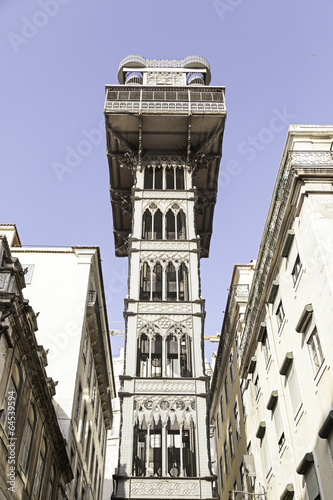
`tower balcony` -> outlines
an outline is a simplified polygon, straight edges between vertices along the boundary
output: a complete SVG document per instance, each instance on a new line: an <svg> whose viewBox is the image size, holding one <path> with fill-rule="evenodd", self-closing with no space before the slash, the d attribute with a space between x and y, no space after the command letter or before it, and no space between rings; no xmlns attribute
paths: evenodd
<svg viewBox="0 0 333 500"><path fill-rule="evenodd" d="M106 86L105 113L123 114L121 113L150 114L160 113L189 115L204 114L224 114L226 110L225 106L224 91L224 87L212 87L204 86L200 81L199 73L191 73L190 81L191 87L183 87L175 88L156 86L150 87L144 86L142 87L126 85L125 89L123 85ZM198 87L193 86L196 78ZM134 72L127 76L134 78Z"/></svg>

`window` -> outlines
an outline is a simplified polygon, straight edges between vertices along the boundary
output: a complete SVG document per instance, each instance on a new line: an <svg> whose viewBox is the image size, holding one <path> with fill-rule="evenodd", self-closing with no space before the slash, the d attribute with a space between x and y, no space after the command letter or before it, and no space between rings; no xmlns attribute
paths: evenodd
<svg viewBox="0 0 333 500"><path fill-rule="evenodd" d="M83 354L84 363L86 363L87 354L88 346L88 331L86 328L85 334L83 347L82 356Z"/></svg>
<svg viewBox="0 0 333 500"><path fill-rule="evenodd" d="M88 464L90 450L91 440L91 429L89 425L87 440L86 451L85 458L86 456L86 463Z"/></svg>
<svg viewBox="0 0 333 500"><path fill-rule="evenodd" d="M230 421L228 428L228 432L229 442L230 450L231 460L234 456L234 447L233 436L232 425Z"/></svg>
<svg viewBox="0 0 333 500"><path fill-rule="evenodd" d="M152 290L151 299L155 301L159 301L162 300L162 277L163 271L160 262L156 263L153 269L152 276L152 283L151 288Z"/></svg>
<svg viewBox="0 0 333 500"><path fill-rule="evenodd" d="M92 407L94 407L96 398L96 391L97 393L96 384L96 376L94 372L93 377L92 392L91 397L91 401Z"/></svg>
<svg viewBox="0 0 333 500"><path fill-rule="evenodd" d="M285 435L283 429L283 423L280 405L278 400L272 410L273 412L273 416L276 433L278 448L279 452L281 452L284 446L285 442Z"/></svg>
<svg viewBox="0 0 333 500"><path fill-rule="evenodd" d="M224 479L223 462L222 456L221 454L219 462L220 472L221 487L222 491L224 487Z"/></svg>
<svg viewBox="0 0 333 500"><path fill-rule="evenodd" d="M91 351L90 356L88 368L87 377L88 386L90 389L91 379L92 372L93 360L93 354Z"/></svg>
<svg viewBox="0 0 333 500"><path fill-rule="evenodd" d="M174 301L178 300L177 299L177 275L175 267L172 262L169 262L168 266L167 267L167 300Z"/></svg>
<svg viewBox="0 0 333 500"><path fill-rule="evenodd" d="M179 287L178 292L178 300L182 301L186 301L189 299L188 296L188 273L186 265L183 263L181 263L178 272L178 283Z"/></svg>
<svg viewBox="0 0 333 500"><path fill-rule="evenodd" d="M179 425L177 418L172 409L166 426L162 426L162 421L160 415L156 411L148 426L142 408L140 408L137 416L137 420L134 427L133 468L133 475L136 476L160 477L158 476L179 477L196 477L195 442L195 431L193 422L189 410L184 407L185 413L182 425ZM162 456L166 457L162 463ZM188 411L190 416L185 416Z"/></svg>
<svg viewBox="0 0 333 500"><path fill-rule="evenodd" d="M97 486L98 472L98 461L96 456L95 472L94 481L94 490L96 491Z"/></svg>
<svg viewBox="0 0 333 500"><path fill-rule="evenodd" d="M262 446L264 465L266 473L266 478L268 477L272 469L271 456L269 446L267 433L265 433L265 434L261 440L261 448Z"/></svg>
<svg viewBox="0 0 333 500"><path fill-rule="evenodd" d="M231 384L233 384L234 380L234 370L233 361L233 357L232 353L230 353L229 360L229 366L230 376Z"/></svg>
<svg viewBox="0 0 333 500"><path fill-rule="evenodd" d="M186 238L186 220L184 212L181 210L180 210L177 215L177 220L176 218L177 226L177 240L185 240Z"/></svg>
<svg viewBox="0 0 333 500"><path fill-rule="evenodd" d="M33 498L37 500L41 499L42 484L43 480L45 465L47 450L47 444L46 439L44 436L41 441L38 458L37 460L37 464L34 481L33 492Z"/></svg>
<svg viewBox="0 0 333 500"><path fill-rule="evenodd" d="M228 453L228 451L227 442L225 439L223 448L224 452L224 457L225 467L226 475L230 474L229 473Z"/></svg>
<svg viewBox="0 0 333 500"><path fill-rule="evenodd" d="M226 401L226 405L228 405L229 401L229 397L228 380L226 375L224 381L225 397Z"/></svg>
<svg viewBox="0 0 333 500"><path fill-rule="evenodd" d="M302 267L301 261L299 255L298 253L291 273L293 282L294 287L295 286L299 278Z"/></svg>
<svg viewBox="0 0 333 500"><path fill-rule="evenodd" d="M81 437L80 441L82 446L82 450L84 448L84 444L86 431L87 417L87 412L86 407L84 407L84 411L82 423L81 433Z"/></svg>
<svg viewBox="0 0 333 500"><path fill-rule="evenodd" d="M91 458L90 465L90 471L91 483L93 480L94 463L95 457L95 447L93 443L92 448Z"/></svg>
<svg viewBox="0 0 333 500"><path fill-rule="evenodd" d="M220 429L219 416L219 412L217 412L216 423L217 431L217 435L219 439L220 437Z"/></svg>
<svg viewBox="0 0 333 500"><path fill-rule="evenodd" d="M140 288L140 300L153 300L155 301L162 300L163 281L163 270L161 265L158 261L151 270L147 262L144 262L141 269Z"/></svg>
<svg viewBox="0 0 333 500"><path fill-rule="evenodd" d="M99 474L99 478L98 487L97 499L100 499L101 485L101 474Z"/></svg>
<svg viewBox="0 0 333 500"><path fill-rule="evenodd" d="M321 498L319 486L318 479L316 471L317 468L314 459L313 453L306 453L301 462L296 469L298 474L303 475L305 480L307 495L308 500L320 500Z"/></svg>
<svg viewBox="0 0 333 500"><path fill-rule="evenodd" d="M242 462L239 469L240 481L240 487L241 491L246 491L245 484L245 476L244 463ZM244 500L247 497L243 496Z"/></svg>
<svg viewBox="0 0 333 500"><path fill-rule="evenodd" d="M260 394L260 386L259 375L257 374L255 378L254 384L255 398L258 399Z"/></svg>
<svg viewBox="0 0 333 500"><path fill-rule="evenodd" d="M283 322L284 322L285 314L283 306L282 301L280 301L275 314L276 314L276 317L278 329L279 331L282 326Z"/></svg>
<svg viewBox="0 0 333 500"><path fill-rule="evenodd" d="M156 240L157 239L162 239L162 214L159 209L155 210L156 207L155 203L151 211L147 208L143 215L142 224L142 239L150 240L152 239Z"/></svg>
<svg viewBox="0 0 333 500"><path fill-rule="evenodd" d="M82 388L80 383L79 383L77 399L75 415L75 420L77 421L79 420L81 407L82 401Z"/></svg>
<svg viewBox="0 0 333 500"><path fill-rule="evenodd" d="M175 240L176 238L176 231L175 222L176 224L175 216L174 212L170 209L169 209L166 215L166 238L170 240Z"/></svg>
<svg viewBox="0 0 333 500"><path fill-rule="evenodd" d="M307 343L309 347L309 351L311 358L313 368L315 376L317 374L324 361L324 358L322 350L320 341L316 327L314 327L307 341Z"/></svg>
<svg viewBox="0 0 333 500"><path fill-rule="evenodd" d="M18 460L21 466L24 473L26 473L28 466L29 459L33 440L36 422L36 414L34 405L31 402L29 405L28 412L23 433Z"/></svg>
<svg viewBox="0 0 333 500"><path fill-rule="evenodd" d="M290 365L290 366L286 374L289 391L291 403L294 414L295 419L302 404L298 379L294 360Z"/></svg>
<svg viewBox="0 0 333 500"><path fill-rule="evenodd" d="M153 377L158 378L162 376L162 338L158 333L150 337L143 333L138 340L138 355L137 376L144 377Z"/></svg>
<svg viewBox="0 0 333 500"><path fill-rule="evenodd" d="M147 262L144 262L142 268L141 267L140 284L140 300L150 300L151 282L151 275L150 268Z"/></svg>
<svg viewBox="0 0 333 500"><path fill-rule="evenodd" d="M224 407L223 398L223 394L221 391L220 400L220 406L221 418L223 424L224 418Z"/></svg>
<svg viewBox="0 0 333 500"><path fill-rule="evenodd" d="M234 417L236 433L236 436L237 442L240 438L240 423L239 416L238 405L237 398L234 405Z"/></svg>
<svg viewBox="0 0 333 500"><path fill-rule="evenodd" d="M53 464L52 463L50 474L48 489L47 496L47 500L53 500L54 493L55 489L55 468Z"/></svg>
<svg viewBox="0 0 333 500"><path fill-rule="evenodd" d="M172 166L163 168L158 166L154 166L152 167L145 167L144 178L144 189L164 189L173 190L175 189L180 190L184 190L184 174L185 172L183 167Z"/></svg>
<svg viewBox="0 0 333 500"><path fill-rule="evenodd" d="M268 338L267 331L266 331L262 339L262 350L264 355L265 363L266 368L268 368L270 360L271 360L271 352Z"/></svg>
<svg viewBox="0 0 333 500"><path fill-rule="evenodd" d="M80 497L80 486L81 472L80 468L77 468L76 475L75 485L74 492L74 496L75 500L78 500Z"/></svg>

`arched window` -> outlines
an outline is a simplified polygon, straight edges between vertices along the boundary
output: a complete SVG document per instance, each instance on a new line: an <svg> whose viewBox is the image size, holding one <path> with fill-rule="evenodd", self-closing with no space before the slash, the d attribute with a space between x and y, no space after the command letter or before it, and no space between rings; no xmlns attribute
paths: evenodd
<svg viewBox="0 0 333 500"><path fill-rule="evenodd" d="M179 267L178 274L178 282L179 288L178 299L182 301L185 301L189 300L188 293L188 271L186 266L183 262Z"/></svg>
<svg viewBox="0 0 333 500"><path fill-rule="evenodd" d="M181 337L180 344L180 373L181 377L192 377L191 346L191 339L188 335L184 335Z"/></svg>
<svg viewBox="0 0 333 500"><path fill-rule="evenodd" d="M153 239L162 239L162 214L160 210L159 209L154 213L153 220L153 224L154 228L153 235Z"/></svg>
<svg viewBox="0 0 333 500"><path fill-rule="evenodd" d="M142 377L148 377L149 375L148 367L149 361L149 340L147 336L148 335L143 334L139 337L138 341L138 345L137 368L137 376Z"/></svg>
<svg viewBox="0 0 333 500"><path fill-rule="evenodd" d="M160 263L159 262L155 264L152 274L152 300L157 301L162 300L162 292L163 272L162 267Z"/></svg>
<svg viewBox="0 0 333 500"><path fill-rule="evenodd" d="M152 338L151 345L151 376L155 378L160 378L162 375L162 337L158 334L157 334Z"/></svg>
<svg viewBox="0 0 333 500"><path fill-rule="evenodd" d="M166 356L166 375L169 377L179 377L180 375L179 347L178 340L176 336L171 334L167 337L166 342L166 347L167 351Z"/></svg>
<svg viewBox="0 0 333 500"><path fill-rule="evenodd" d="M152 239L152 215L149 209L146 209L146 210L143 215L142 230L142 238L145 239Z"/></svg>
<svg viewBox="0 0 333 500"><path fill-rule="evenodd" d="M167 351L166 356L166 375L169 377L192 377L191 348L191 340L189 336L184 334L180 338L173 334L170 334L166 340L166 347Z"/></svg>
<svg viewBox="0 0 333 500"><path fill-rule="evenodd" d="M177 275L175 267L172 263L170 261L167 267L167 300L172 301L176 301L177 299Z"/></svg>
<svg viewBox="0 0 333 500"><path fill-rule="evenodd" d="M177 419L174 415L170 417L167 426L167 451L168 473L169 477L178 477L180 474L181 460L180 462L181 443L180 428Z"/></svg>
<svg viewBox="0 0 333 500"><path fill-rule="evenodd" d="M180 210L177 215L177 239L180 240L185 240L186 238L186 218L184 212L181 210Z"/></svg>
<svg viewBox="0 0 333 500"><path fill-rule="evenodd" d="M133 450L134 454L133 467L133 476L146 476L146 456L147 434L147 426L144 417L141 423L137 422L134 427L134 437Z"/></svg>
<svg viewBox="0 0 333 500"><path fill-rule="evenodd" d="M191 477L196 476L196 462L195 439L195 429L194 425L193 420L189 414L189 411L186 411L182 431L182 440L183 462L183 468L184 476Z"/></svg>
<svg viewBox="0 0 333 500"><path fill-rule="evenodd" d="M166 238L172 240L174 240L176 236L175 223L175 216L172 210L170 209L169 209L166 215Z"/></svg>
<svg viewBox="0 0 333 500"><path fill-rule="evenodd" d="M150 268L147 262L144 262L141 269L140 284L140 300L150 300L151 288L151 273Z"/></svg>
<svg viewBox="0 0 333 500"><path fill-rule="evenodd" d="M162 338L159 334L155 334L154 336L150 338L144 333L138 338L137 366L137 376L142 377L149 377L160 378L162 375Z"/></svg>
<svg viewBox="0 0 333 500"><path fill-rule="evenodd" d="M28 472L27 471L29 459L30 457L31 447L33 440L35 430L36 418L35 406L31 402L29 405L28 412L23 433L18 460L24 473Z"/></svg>

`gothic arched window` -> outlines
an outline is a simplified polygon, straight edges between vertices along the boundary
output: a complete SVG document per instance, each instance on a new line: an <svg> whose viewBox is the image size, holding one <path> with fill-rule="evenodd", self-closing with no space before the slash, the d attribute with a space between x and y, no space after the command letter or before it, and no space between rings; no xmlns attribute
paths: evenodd
<svg viewBox="0 0 333 500"><path fill-rule="evenodd" d="M133 449L134 453L133 468L133 476L146 476L146 456L147 434L147 426L144 417L141 423L137 422L134 427L134 444Z"/></svg>
<svg viewBox="0 0 333 500"><path fill-rule="evenodd" d="M143 215L142 230L142 238L145 239L151 239L152 237L152 215L148 208L146 210Z"/></svg>
<svg viewBox="0 0 333 500"><path fill-rule="evenodd" d="M168 167L165 169L166 181L166 189L169 190L174 190L174 168L172 167Z"/></svg>
<svg viewBox="0 0 333 500"><path fill-rule="evenodd" d="M155 264L152 274L152 300L153 300L157 301L162 300L162 292L163 274L163 270L161 265L159 262Z"/></svg>
<svg viewBox="0 0 333 500"><path fill-rule="evenodd" d="M162 338L159 334L155 334L153 337L149 337L144 333L138 338L137 361L137 376L142 377L151 377L158 378L162 377Z"/></svg>
<svg viewBox="0 0 333 500"><path fill-rule="evenodd" d="M177 275L175 267L172 263L170 261L167 267L167 300L172 301L176 301L177 299Z"/></svg>
<svg viewBox="0 0 333 500"><path fill-rule="evenodd" d="M148 377L149 375L149 368L148 370L149 362L149 340L147 336L148 335L142 334L138 339L137 365L137 376L142 377Z"/></svg>
<svg viewBox="0 0 333 500"><path fill-rule="evenodd" d="M183 262L179 267L178 274L178 300L185 301L189 300L188 293L188 271L186 266Z"/></svg>
<svg viewBox="0 0 333 500"><path fill-rule="evenodd" d="M151 273L150 268L147 262L144 262L141 269L140 282L140 300L150 300L151 290Z"/></svg>
<svg viewBox="0 0 333 500"><path fill-rule="evenodd" d="M177 167L176 170L176 189L179 190L184 190L184 168L182 167Z"/></svg>
<svg viewBox="0 0 333 500"><path fill-rule="evenodd" d="M184 212L181 210L180 210L177 215L177 239L180 240L185 240L186 238L186 218Z"/></svg>
<svg viewBox="0 0 333 500"><path fill-rule="evenodd" d="M174 240L176 237L175 220L175 216L172 210L170 209L169 209L166 215L166 239Z"/></svg>
<svg viewBox="0 0 333 500"><path fill-rule="evenodd" d="M151 376L155 378L158 378L162 377L162 337L158 334L157 334L152 338L151 345Z"/></svg>
<svg viewBox="0 0 333 500"><path fill-rule="evenodd" d="M189 414L188 416L189 411L187 410L185 413L184 423L182 429L182 440L183 462L183 471L184 475L188 477L192 477L196 476L196 462L195 439L195 429L193 420Z"/></svg>
<svg viewBox="0 0 333 500"><path fill-rule="evenodd" d="M179 349L178 340L176 336L171 334L167 337L166 342L166 375L169 377L180 377L180 370Z"/></svg>
<svg viewBox="0 0 333 500"><path fill-rule="evenodd" d="M154 213L153 218L153 239L162 239L162 214L160 210L159 209Z"/></svg>
<svg viewBox="0 0 333 500"><path fill-rule="evenodd" d="M180 373L181 377L192 377L191 346L191 338L187 335L183 335L180 340Z"/></svg>
<svg viewBox="0 0 333 500"><path fill-rule="evenodd" d="M178 477L180 474L180 470L181 462L180 458L181 448L181 442L180 427L176 417L172 416L168 421L167 428L167 452L168 474L171 477Z"/></svg>

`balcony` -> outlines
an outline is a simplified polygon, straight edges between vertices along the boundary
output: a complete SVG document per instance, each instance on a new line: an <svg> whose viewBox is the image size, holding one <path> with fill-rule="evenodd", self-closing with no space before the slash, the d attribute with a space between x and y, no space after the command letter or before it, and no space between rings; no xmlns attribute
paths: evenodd
<svg viewBox="0 0 333 500"><path fill-rule="evenodd" d="M197 114L214 113L218 114L225 113L224 87L194 88L186 88L182 87L169 89L152 87L144 87L139 90L137 86L127 87L125 91L123 86L107 86L106 91L105 112L118 114L125 113L136 113L140 114L163 113L192 115Z"/></svg>

